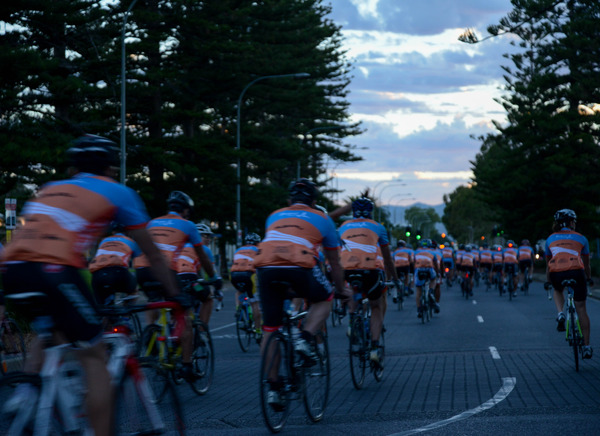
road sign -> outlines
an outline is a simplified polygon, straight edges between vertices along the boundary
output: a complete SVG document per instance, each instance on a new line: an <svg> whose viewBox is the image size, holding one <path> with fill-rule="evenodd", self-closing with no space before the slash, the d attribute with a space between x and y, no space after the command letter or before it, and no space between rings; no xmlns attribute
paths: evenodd
<svg viewBox="0 0 600 436"><path fill-rule="evenodd" d="M5 223L6 229L12 230L16 228L16 212L17 200L14 198L5 198Z"/></svg>

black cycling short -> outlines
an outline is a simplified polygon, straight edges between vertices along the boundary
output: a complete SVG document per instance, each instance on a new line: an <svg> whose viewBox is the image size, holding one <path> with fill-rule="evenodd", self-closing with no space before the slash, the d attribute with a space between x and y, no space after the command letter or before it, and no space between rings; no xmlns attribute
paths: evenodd
<svg viewBox="0 0 600 436"><path fill-rule="evenodd" d="M409 275L410 273L410 266L403 266L401 267L395 267L398 277L400 277L402 273L403 275L404 273L405 277Z"/></svg>
<svg viewBox="0 0 600 436"><path fill-rule="evenodd" d="M501 263L494 263L493 266L493 271L495 272L502 271L503 269L503 264Z"/></svg>
<svg viewBox="0 0 600 436"><path fill-rule="evenodd" d="M510 273L511 272L514 274L518 273L517 272L517 264L515 263L505 263L504 266L504 270L506 273Z"/></svg>
<svg viewBox="0 0 600 436"><path fill-rule="evenodd" d="M161 282L156 279L152 273L151 268L146 267L136 269L136 273L137 283L146 296L149 302L163 301L166 294ZM176 283L179 285L179 279L177 278L177 274L174 270L170 270Z"/></svg>
<svg viewBox="0 0 600 436"><path fill-rule="evenodd" d="M519 269L522 274L532 266L532 260L530 259L526 259L528 260L523 260L519 261Z"/></svg>
<svg viewBox="0 0 600 436"><path fill-rule="evenodd" d="M378 269L372 270L362 270L345 270L345 279L353 288L356 281L357 287L354 292L357 291L368 297L369 300L376 300L381 297L382 293L385 288L385 276L383 271Z"/></svg>
<svg viewBox="0 0 600 436"><path fill-rule="evenodd" d="M319 266L313 268L285 267L265 267L257 268L258 287L260 291L261 306L265 331L274 331L282 325L282 316L284 301L289 298L287 283L291 288L295 297L308 299L312 303L330 300L333 298L333 290Z"/></svg>
<svg viewBox="0 0 600 436"><path fill-rule="evenodd" d="M71 266L58 265L35 262L5 264L3 275L4 291L6 295L27 292L42 292L48 296L48 301L43 309L44 313L52 317L55 328L63 333L69 341L80 347L88 347L100 341L103 333L101 321L96 308L96 304L90 290L78 269ZM23 314L27 316L32 314Z"/></svg>
<svg viewBox="0 0 600 436"><path fill-rule="evenodd" d="M571 270L559 272L551 272L549 275L550 281L554 289L560 291L564 291L562 284L563 280L573 279L577 282L573 288L574 292L574 301L585 301L587 297L587 286L585 273L583 269L579 269L577 270Z"/></svg>
<svg viewBox="0 0 600 436"><path fill-rule="evenodd" d="M481 263L480 266L484 271L488 272L492 270L492 264L490 263Z"/></svg>
<svg viewBox="0 0 600 436"><path fill-rule="evenodd" d="M128 268L119 266L109 266L93 272L91 283L95 298L97 303L101 305L109 304L113 299L116 292L132 294L136 291L136 279Z"/></svg>
<svg viewBox="0 0 600 436"><path fill-rule="evenodd" d="M231 273L231 283L235 288L238 292L246 293L249 299L254 297L252 277L254 273L250 271L236 271Z"/></svg>

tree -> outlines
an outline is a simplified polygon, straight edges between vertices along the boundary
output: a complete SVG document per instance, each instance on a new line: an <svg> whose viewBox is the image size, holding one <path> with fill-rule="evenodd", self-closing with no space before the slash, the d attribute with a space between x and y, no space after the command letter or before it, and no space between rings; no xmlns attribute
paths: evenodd
<svg viewBox="0 0 600 436"><path fill-rule="evenodd" d="M480 199L474 189L470 186L459 186L450 195L444 195L443 199L445 206L442 221L449 233L455 240L466 243L474 243L480 240L481 235L487 238L492 235L493 221L487 204Z"/></svg>
<svg viewBox="0 0 600 436"><path fill-rule="evenodd" d="M435 229L435 224L441 222L440 218L433 208L424 208L417 206L411 206L405 210L404 219L411 227L412 230L411 235L415 240L423 238L437 239L437 232Z"/></svg>
<svg viewBox="0 0 600 436"><path fill-rule="evenodd" d="M582 232L597 236L599 219L596 208L599 203L600 173L600 154L596 117L582 117L578 112L578 104L600 101L600 89L597 85L600 49L600 3L590 0L548 1L537 0L519 1L514 0L514 10L491 29L492 33L510 30L520 39L516 43L523 51L506 57L512 61L513 67L505 67L506 94L499 101L507 112L508 126L496 125L498 132L481 137L482 147L473 164L474 188L513 239L527 238L533 240L545 237L550 230L553 214L557 209L568 207L578 211Z"/></svg>

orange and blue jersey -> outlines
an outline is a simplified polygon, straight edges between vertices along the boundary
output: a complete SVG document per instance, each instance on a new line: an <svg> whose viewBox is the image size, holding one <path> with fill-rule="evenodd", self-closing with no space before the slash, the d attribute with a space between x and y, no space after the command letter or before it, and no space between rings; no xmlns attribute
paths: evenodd
<svg viewBox="0 0 600 436"><path fill-rule="evenodd" d="M474 266L476 261L476 254L471 251L466 251L461 254L460 258L461 262L460 263L462 267L465 267L470 268Z"/></svg>
<svg viewBox="0 0 600 436"><path fill-rule="evenodd" d="M393 255L392 255L394 262L395 267L408 267L412 261L412 250L408 248L404 247L394 251Z"/></svg>
<svg viewBox="0 0 600 436"><path fill-rule="evenodd" d="M488 248L483 248L480 252L480 263L483 264L491 264L492 262L492 251Z"/></svg>
<svg viewBox="0 0 600 436"><path fill-rule="evenodd" d="M296 203L288 207L280 209L272 213L267 219L265 237L259 245L259 251L254 262L255 267L293 266L298 267L313 268L317 263L320 244L326 250L336 250L340 247L334 223L328 215L303 203Z"/></svg>
<svg viewBox="0 0 600 436"><path fill-rule="evenodd" d="M189 243L185 243L181 251L176 259L176 272L179 274L191 274L189 273L197 274L200 265L198 257L194 246Z"/></svg>
<svg viewBox="0 0 600 436"><path fill-rule="evenodd" d="M517 256L517 249L513 247L510 247L505 249L504 250L503 254L504 264L516 264L518 263Z"/></svg>
<svg viewBox="0 0 600 436"><path fill-rule="evenodd" d="M434 253L426 248L418 248L415 252L415 269L424 268L434 268L434 261L435 257Z"/></svg>
<svg viewBox="0 0 600 436"><path fill-rule="evenodd" d="M118 233L102 240L94 257L89 265L89 269L92 273L103 268L116 266L121 267L129 267L130 258L141 255L141 251L136 243L130 238L120 233Z"/></svg>
<svg viewBox="0 0 600 436"><path fill-rule="evenodd" d="M194 223L185 219L175 212L169 212L167 215L151 220L146 227L153 241L165 258L171 270L177 271L177 259L187 241L193 246L196 247L203 245L198 231ZM145 254L134 259L134 268L150 267L150 264Z"/></svg>
<svg viewBox="0 0 600 436"><path fill-rule="evenodd" d="M523 245L518 248L517 258L518 257L519 262L524 261L532 260L534 256L534 251L532 247L527 245Z"/></svg>
<svg viewBox="0 0 600 436"><path fill-rule="evenodd" d="M587 238L581 234L564 227L561 231L551 234L546 241L545 252L547 260L549 272L560 272L564 271L584 269L584 265L582 260L582 256L589 256L589 244Z"/></svg>
<svg viewBox="0 0 600 436"><path fill-rule="evenodd" d="M230 270L232 272L255 272L254 260L258 253L258 247L253 245L247 245L241 247L234 252L233 259L233 263Z"/></svg>
<svg viewBox="0 0 600 436"><path fill-rule="evenodd" d="M143 228L149 220L143 202L134 191L109 178L86 173L79 173L70 179L49 183L42 187L37 196L26 203L22 211L26 223L15 231L13 239L6 247L4 261L12 262L19 261L39 262L85 268L87 264L85 255L101 236L112 220L122 224L126 230Z"/></svg>
<svg viewBox="0 0 600 436"><path fill-rule="evenodd" d="M385 246L389 245L389 241L386 229L382 225L371 219L365 218L358 218L344 222L340 227L338 232L343 243L343 247L341 253L341 263L343 268L347 270L360 269L370 270L377 269L382 269L383 265L377 258L382 255L378 252L379 246Z"/></svg>

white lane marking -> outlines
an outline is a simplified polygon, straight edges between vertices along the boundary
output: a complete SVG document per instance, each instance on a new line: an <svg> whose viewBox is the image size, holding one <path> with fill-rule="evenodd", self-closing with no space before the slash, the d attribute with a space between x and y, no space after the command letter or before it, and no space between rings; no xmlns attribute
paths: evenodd
<svg viewBox="0 0 600 436"><path fill-rule="evenodd" d="M490 346L489 349L491 354L494 359L499 359L501 358L497 350L494 346Z"/></svg>
<svg viewBox="0 0 600 436"><path fill-rule="evenodd" d="M234 323L229 324L219 327L212 329L210 329L211 333L215 331L216 331L231 327L236 325L235 321Z"/></svg>
<svg viewBox="0 0 600 436"><path fill-rule="evenodd" d="M224 335L219 335L211 336L212 339L237 339L237 335L230 334L226 334Z"/></svg>
<svg viewBox="0 0 600 436"><path fill-rule="evenodd" d="M476 300L472 300L473 305L477 305L477 301Z"/></svg>
<svg viewBox="0 0 600 436"><path fill-rule="evenodd" d="M484 322L483 317L478 315L477 318L477 319L479 323L483 323Z"/></svg>
<svg viewBox="0 0 600 436"><path fill-rule="evenodd" d="M403 436L421 433L439 428L452 423L469 418L474 415L491 408L505 399L513 390L516 384L516 377L507 377L502 379L503 384L499 391L490 399L484 403L473 409L468 410L445 420L439 421L420 428L410 430L389 435L387 436Z"/></svg>

